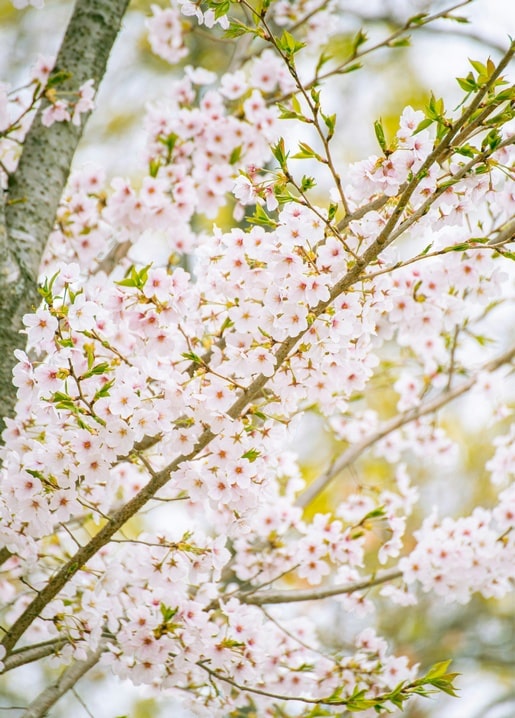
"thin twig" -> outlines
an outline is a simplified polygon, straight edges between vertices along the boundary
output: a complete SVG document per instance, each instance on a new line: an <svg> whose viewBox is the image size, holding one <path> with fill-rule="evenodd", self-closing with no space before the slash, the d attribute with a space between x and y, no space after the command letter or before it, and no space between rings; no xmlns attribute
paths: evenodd
<svg viewBox="0 0 515 718"><path fill-rule="evenodd" d="M282 604L315 600L319 600L340 595L349 594L376 586L386 582L394 580L402 576L402 572L397 569L393 569L373 575L358 582L322 587L306 589L289 590L267 591L262 593L247 595L244 593L236 597L243 603L261 606L273 604Z"/></svg>

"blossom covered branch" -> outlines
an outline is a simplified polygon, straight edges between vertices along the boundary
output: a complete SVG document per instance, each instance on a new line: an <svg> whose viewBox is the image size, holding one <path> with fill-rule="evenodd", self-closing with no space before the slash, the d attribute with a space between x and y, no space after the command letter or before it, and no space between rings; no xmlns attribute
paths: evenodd
<svg viewBox="0 0 515 718"><path fill-rule="evenodd" d="M63 666L62 679L33 700L29 715L42 715L94 664L157 692L181 696L206 717L256 713L268 718L361 711L366 718L437 689L454 694L447 658L423 674L376 633L374 613L385 601L408 608L417 603L420 589L459 604L478 592L485 598L506 596L512 588L514 535L513 430L506 427L510 399L507 390L513 353L496 331L513 299L513 90L505 76L515 50L513 42L498 60L472 61L470 74L458 80L464 96L455 111L431 95L422 111L407 107L391 140L379 120L374 124L380 153L348 165L335 150L339 119L327 107L323 79L345 73L365 55L395 48L406 32L450 16L461 4L427 15L404 18L395 34L372 45L362 30L353 38L350 56L329 58L323 48L328 33L336 33L345 3L173 1L168 8L155 7L146 24L150 48L172 65L188 56L190 35L230 42L236 50L227 73L187 66L161 102L148 105L144 122L147 142L138 180L113 177L94 166L73 170L57 208L48 207L42 222L53 226L42 258L38 301L23 320L26 350L18 349L11 383L17 398L15 415L4 420L0 506L0 590L6 599L1 642L5 672L49 660ZM418 463L440 468L458 465L458 443L436 411L464 395L480 404L494 436L484 471L490 475L492 500L453 515L425 509ZM346 450L307 487L295 446L302 423L313 414ZM368 451L382 466L381 482L362 464L320 504L320 492ZM43 82L48 103L39 133L51 117L74 134L73 116ZM319 601L348 623L346 638L324 639ZM11 126L0 136L0 160L11 178L23 176L26 150L8 166ZM39 212L17 207L18 220L40 222ZM355 631L355 616L369 616L369 627ZM29 261L34 272L41 252L36 248ZM60 156L65 171L72 157Z"/></svg>

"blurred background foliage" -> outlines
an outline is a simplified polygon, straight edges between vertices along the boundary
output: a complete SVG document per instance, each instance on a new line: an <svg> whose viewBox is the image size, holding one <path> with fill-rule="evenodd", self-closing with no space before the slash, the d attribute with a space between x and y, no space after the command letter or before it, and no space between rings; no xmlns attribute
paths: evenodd
<svg viewBox="0 0 515 718"><path fill-rule="evenodd" d="M482 36L469 32L467 25L420 33L411 45L370 55L362 70L326 82L323 99L338 116L338 163L358 160L378 151L372 123L381 116L388 140L398 129L398 117L405 105L423 109L431 90L453 101L459 91L453 77L466 72L467 57L496 57L508 33L515 30L515 18L510 0L493 3L480 0L469 12L483 13ZM379 630L403 653L426 669L434 662L453 656L453 669L464 673L461 702L446 697L410 704L404 714L409 718L511 718L515 717L514 648L515 627L513 597L499 601L476 598L464 606L446 604L432 595L423 595L417 607L407 609L382 601L378 618ZM98 97L98 108L90 121L75 165L89 161L103 165L111 176L119 173L136 179L146 170L141 163L144 145L142 114L146 103L166 98L169 84L185 65L202 66L221 73L232 63L233 43L219 39L214 42L204 30L187 33L189 54L181 64L172 67L151 53L143 20L151 14L151 5L167 6L166 0L133 0ZM462 422L463 404L457 401L437 419L461 449L455 463L445 470L408 456L407 470L430 506L439 495L450 513L465 515L477 505L490 506L494 495L485 465L492 454L493 431L482 425L480 408L475 426ZM14 86L23 82L38 53L49 55L56 52L73 4L68 0L47 0L45 11L16 11L8 0L0 0L0 77ZM165 700L156 701L146 689L137 690L120 681L106 680L103 672L95 668L55 710L55 718L82 717L180 718L189 715ZM389 484L393 469L386 461L367 454L345 471L306 509L306 515L331 512L351 492L373 493ZM399 26L396 13L398 2L366 3L366 19L357 8L348 14L348 31L332 39L327 50L336 57L346 58L352 37L362 25L372 37L387 35ZM312 411L300 438L302 471L307 482L316 477L332 459L345 449ZM0 706L25 704L27 684L33 693L49 677L58 677L52 668L28 666L13 680L0 679ZM367 392L366 405L386 420L394 414L397 397L392 388L395 364L407 359L398 353L394 364L385 362L377 373L372 390ZM328 636L344 637L355 625L349 625L349 617L324 602L319 609L327 612ZM412 529L423 519L420 507L409 521ZM216 220L220 226L230 223L230 208ZM188 18L184 18L184 28L191 27ZM10 716L21 715L21 711L9 711Z"/></svg>

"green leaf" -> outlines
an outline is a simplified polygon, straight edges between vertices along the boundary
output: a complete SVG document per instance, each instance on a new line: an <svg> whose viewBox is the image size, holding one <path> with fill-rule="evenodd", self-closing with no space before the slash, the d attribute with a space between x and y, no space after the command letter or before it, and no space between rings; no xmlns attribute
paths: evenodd
<svg viewBox="0 0 515 718"><path fill-rule="evenodd" d="M492 117L487 119L485 123L487 125L494 125L499 127L503 125L511 120L515 117L515 107L508 105L502 112Z"/></svg>
<svg viewBox="0 0 515 718"><path fill-rule="evenodd" d="M497 128L493 128L485 137L482 142L481 146L481 150L484 151L488 148L493 151L501 144L502 138Z"/></svg>
<svg viewBox="0 0 515 718"><path fill-rule="evenodd" d="M308 124L313 124L313 120L305 115L297 112L279 103L277 105L281 113L279 116L279 119L294 119L300 122Z"/></svg>
<svg viewBox="0 0 515 718"><path fill-rule="evenodd" d="M329 139L333 136L336 124L336 118L337 120L336 114L328 115L321 113L322 118L325 124L328 129L328 134L327 139Z"/></svg>
<svg viewBox="0 0 515 718"><path fill-rule="evenodd" d="M232 165L236 164L240 159L242 151L242 145L238 145L237 147L232 150L229 160L229 164Z"/></svg>
<svg viewBox="0 0 515 718"><path fill-rule="evenodd" d="M467 144L468 145L464 145L461 147L455 148L455 152L463 156L469 157L471 158L475 156L478 152L477 148Z"/></svg>
<svg viewBox="0 0 515 718"><path fill-rule="evenodd" d="M297 96L295 94L291 96L291 102L293 110L298 114L302 114L301 107L300 103Z"/></svg>
<svg viewBox="0 0 515 718"><path fill-rule="evenodd" d="M367 35L361 28L354 37L352 41L352 53L355 57L355 55L360 46L364 44L368 39Z"/></svg>
<svg viewBox="0 0 515 718"><path fill-rule="evenodd" d="M385 516L385 507L384 509L383 505L372 510L365 515L361 521L363 522L367 520L367 519L380 518Z"/></svg>
<svg viewBox="0 0 515 718"><path fill-rule="evenodd" d="M223 16L227 15L230 9L230 0L222 0L221 2L217 2L214 6L214 11L215 19L218 19Z"/></svg>
<svg viewBox="0 0 515 718"><path fill-rule="evenodd" d="M456 691L452 685L449 681L443 678L441 679L434 679L429 683L439 690L444 692L449 695L454 697L458 697ZM456 673L451 675L457 675Z"/></svg>
<svg viewBox="0 0 515 718"><path fill-rule="evenodd" d="M251 463L252 463L260 456L261 452L255 449L250 449L242 455L242 458L246 459Z"/></svg>
<svg viewBox="0 0 515 718"><path fill-rule="evenodd" d="M120 286L135 287L137 286L135 282L131 277L128 277L124 279L116 282L114 283Z"/></svg>
<svg viewBox="0 0 515 718"><path fill-rule="evenodd" d="M497 94L494 98L495 102L501 102L515 100L515 87L511 87L503 90Z"/></svg>
<svg viewBox="0 0 515 718"><path fill-rule="evenodd" d="M445 16L445 20L446 19L462 24L468 24L471 22L470 21L467 17L463 16L459 16L450 14Z"/></svg>
<svg viewBox="0 0 515 718"><path fill-rule="evenodd" d="M470 248L468 244L466 243L458 243L460 244L453 245L444 249L442 253L455 252L461 252L466 251Z"/></svg>
<svg viewBox="0 0 515 718"><path fill-rule="evenodd" d="M95 394L92 403L94 403L100 399L108 397L110 395L109 392L115 382L114 379L105 383Z"/></svg>
<svg viewBox="0 0 515 718"><path fill-rule="evenodd" d="M342 74L347 74L362 68L362 63L358 62L357 62L343 68L340 72Z"/></svg>
<svg viewBox="0 0 515 718"><path fill-rule="evenodd" d="M382 150L385 155L387 152L387 146L384 131L381 120L376 120L374 123L374 127L376 138Z"/></svg>
<svg viewBox="0 0 515 718"><path fill-rule="evenodd" d="M473 60L469 58L469 62L478 73L481 74L487 75L487 69L485 65L478 61Z"/></svg>
<svg viewBox="0 0 515 718"><path fill-rule="evenodd" d="M89 369L88 371L81 375L80 379L86 379L96 375L100 375L110 371L111 368L109 362L103 362Z"/></svg>
<svg viewBox="0 0 515 718"><path fill-rule="evenodd" d="M289 109L283 105L278 102L278 107L280 111L279 119L294 119L305 122L308 122L308 119L300 115L294 111Z"/></svg>
<svg viewBox="0 0 515 718"><path fill-rule="evenodd" d="M262 207L256 203L254 215L246 219L251 224L273 227L273 228L277 227L277 222L271 219Z"/></svg>
<svg viewBox="0 0 515 718"><path fill-rule="evenodd" d="M314 104L316 108L319 108L320 104L320 90L319 90L314 87L311 90L310 94Z"/></svg>
<svg viewBox="0 0 515 718"><path fill-rule="evenodd" d="M424 677L424 680L429 680L434 678L438 678L445 675L448 669L452 662L452 660L450 659L445 661L434 663Z"/></svg>
<svg viewBox="0 0 515 718"><path fill-rule="evenodd" d="M55 402L55 408L60 409L67 410L71 412L76 414L77 412L77 408L72 400L67 400L69 401L63 401Z"/></svg>
<svg viewBox="0 0 515 718"><path fill-rule="evenodd" d="M350 699L346 704L347 711L354 712L358 712L370 709L382 705L376 700L367 699L361 698L354 699Z"/></svg>
<svg viewBox="0 0 515 718"><path fill-rule="evenodd" d="M173 608L167 606L163 603L161 603L160 606L160 611L163 617L163 620L166 622L170 621L176 614L178 610L178 608L177 607Z"/></svg>
<svg viewBox="0 0 515 718"><path fill-rule="evenodd" d="M52 294L52 290L54 283L56 279L59 274L59 270L52 275L50 279L45 278L44 284L37 289L39 293L45 300L48 305L51 306Z"/></svg>
<svg viewBox="0 0 515 718"><path fill-rule="evenodd" d="M413 25L417 26L423 24L424 20L428 17L428 13L420 13L420 14L413 16L409 18L406 24L409 26Z"/></svg>
<svg viewBox="0 0 515 718"><path fill-rule="evenodd" d="M299 142L299 152L292 156L293 159L306 159L310 158L315 159L321 162L325 163L325 160L316 152L311 147L311 146L304 142Z"/></svg>
<svg viewBox="0 0 515 718"><path fill-rule="evenodd" d="M182 357L196 364L201 365L204 363L200 356L194 352L190 351L191 352L185 352L181 354Z"/></svg>
<svg viewBox="0 0 515 718"><path fill-rule="evenodd" d="M28 468L24 470L30 475L44 482L46 479L42 472Z"/></svg>
<svg viewBox="0 0 515 718"><path fill-rule="evenodd" d="M419 123L413 134L416 134L422 131L428 127L432 124L433 124L434 120L429 118L426 118Z"/></svg>
<svg viewBox="0 0 515 718"><path fill-rule="evenodd" d="M302 178L300 186L302 191L305 192L311 189L316 186L316 180L312 177L311 177L304 175Z"/></svg>
<svg viewBox="0 0 515 718"><path fill-rule="evenodd" d="M73 75L70 71L63 70L52 72L48 79L46 84L45 89L50 89L62 84L71 78Z"/></svg>
<svg viewBox="0 0 515 718"><path fill-rule="evenodd" d="M76 414L75 419L79 427L87 431L91 429L89 426L81 417Z"/></svg>
<svg viewBox="0 0 515 718"><path fill-rule="evenodd" d="M247 33L251 33L255 34L253 30L237 20L233 20L225 31L224 35L228 38L235 38L243 35Z"/></svg>
<svg viewBox="0 0 515 718"><path fill-rule="evenodd" d="M444 122L438 122L436 132L436 139L439 141L443 139L447 132L447 128Z"/></svg>
<svg viewBox="0 0 515 718"><path fill-rule="evenodd" d="M282 169L285 169L287 164L288 153L286 153L284 139L280 138L276 144L271 146L271 150L273 155L279 164Z"/></svg>
<svg viewBox="0 0 515 718"><path fill-rule="evenodd" d="M430 101L426 108L426 116L433 120L438 120L442 119L444 112L444 103L442 98L436 98L432 92L431 94Z"/></svg>
<svg viewBox="0 0 515 718"><path fill-rule="evenodd" d="M54 402L72 402L73 404L71 397L67 394L57 391L59 392L53 392L51 400Z"/></svg>
<svg viewBox="0 0 515 718"><path fill-rule="evenodd" d="M262 412L258 411L259 410L254 410L252 415L264 421L266 421L268 417Z"/></svg>
<svg viewBox="0 0 515 718"><path fill-rule="evenodd" d="M122 280L115 282L117 285L130 287L134 287L140 289L144 287L148 277L148 271L152 265L150 264L144 267L138 271L133 265L129 271L129 275Z"/></svg>
<svg viewBox="0 0 515 718"><path fill-rule="evenodd" d="M170 156L172 153L176 142L179 138L177 134L171 132L168 136L160 135L158 141L166 147Z"/></svg>
<svg viewBox="0 0 515 718"><path fill-rule="evenodd" d="M401 37L388 42L388 47L394 48L399 47L406 47L411 45L411 36L407 36Z"/></svg>
<svg viewBox="0 0 515 718"><path fill-rule="evenodd" d="M154 178L157 177L158 172L161 165L161 163L159 159L152 159L149 163L149 175Z"/></svg>
<svg viewBox="0 0 515 718"><path fill-rule="evenodd" d="M464 91L468 92L472 92L478 90L478 86L471 72L466 78L456 78L459 85Z"/></svg>
<svg viewBox="0 0 515 718"><path fill-rule="evenodd" d="M478 344L482 347L487 346L493 342L493 340L489 337L483 335L475 334L474 333L473 337Z"/></svg>
<svg viewBox="0 0 515 718"><path fill-rule="evenodd" d="M305 43L297 41L292 34L285 29L278 42L280 49L282 49L286 56L291 58L296 53L304 47L305 47Z"/></svg>

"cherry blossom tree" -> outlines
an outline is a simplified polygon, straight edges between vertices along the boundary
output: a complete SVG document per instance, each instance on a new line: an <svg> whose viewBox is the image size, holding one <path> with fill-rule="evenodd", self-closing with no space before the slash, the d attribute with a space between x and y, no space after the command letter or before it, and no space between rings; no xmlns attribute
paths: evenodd
<svg viewBox="0 0 515 718"><path fill-rule="evenodd" d="M333 111L333 84L360 70L372 53L393 52L440 23L464 23L459 4L399 14L390 31L372 41L359 26L343 56L327 50L346 13L345 0L177 1L153 9L146 25L151 51L178 67L167 94L145 112L146 149L138 179L108 178L102 167L72 167L72 160L127 5L127 0L78 0L56 60L39 57L24 88L0 85L2 388L3 439L0 516L3 673L44 661L60 669L59 679L26 701L25 717L44 716L95 664L161 695L178 695L197 716L371 716L404 709L414 697L441 691L456 694L449 655L423 670L381 636L374 617L381 601L415 612L421 595L465 605L475 593L492 600L510 594L514 578L515 465L508 382L515 349L499 331L513 300L514 90L507 77L515 46L509 39L496 59L470 60L470 72L457 80L462 96L454 110L431 94L423 109L405 108L394 137L376 120L377 154L349 165L337 157L338 113ZM468 512L447 512L444 495L427 505L413 466L422 463L438 474L453 463L461 447L440 417L442 409L465 395L495 435L486 470L490 477L489 502ZM335 454L311 482L303 476L295 443L306 417L315 414L335 440ZM184 66L197 33L230 48L230 64L220 75L204 67ZM345 481L345 472L369 455L387 466L385 481ZM345 615L350 627L346 636L324 635L326 617ZM317 507L322 492L341 484L322 512ZM393 400L384 408L377 405L386 384Z"/></svg>

